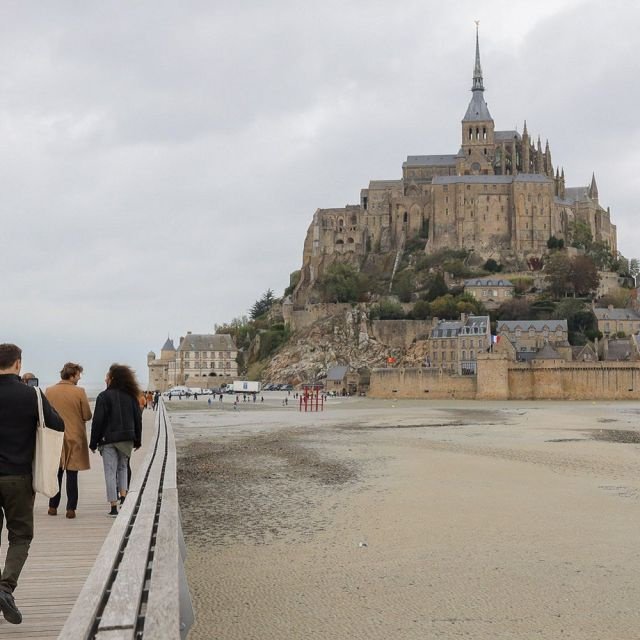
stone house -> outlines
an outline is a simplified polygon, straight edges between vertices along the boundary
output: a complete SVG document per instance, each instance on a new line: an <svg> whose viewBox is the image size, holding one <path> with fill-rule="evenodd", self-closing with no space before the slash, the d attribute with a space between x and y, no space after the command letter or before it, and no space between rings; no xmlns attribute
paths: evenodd
<svg viewBox="0 0 640 640"><path fill-rule="evenodd" d="M237 348L231 336L227 334L193 334L188 331L186 336L180 338L179 347L175 348L172 340L168 338L161 350L160 358L156 359L155 352L149 352L147 359L149 374L149 388L164 391L176 385L185 385L195 387L204 387L217 386L212 379L220 377L227 379L237 378L238 367L236 360L238 353Z"/></svg>
<svg viewBox="0 0 640 640"><path fill-rule="evenodd" d="M566 320L519 320L515 321L498 321L497 326L498 345L497 351L512 351L504 344L504 340L512 344L517 360L527 361L535 358L537 353L548 344L565 360L572 360L572 352L568 340L568 329Z"/></svg>
<svg viewBox="0 0 640 640"><path fill-rule="evenodd" d="M593 311L596 317L599 331L605 336L612 336L616 334L621 333L627 336L634 335L640 331L640 315L634 309L626 309L614 308L610 304L607 309L598 308L594 308Z"/></svg>
<svg viewBox="0 0 640 640"><path fill-rule="evenodd" d="M514 293L514 285L510 281L505 279L482 278L464 280L464 292L471 295L480 302L488 309L496 309L504 302L511 299Z"/></svg>
<svg viewBox="0 0 640 640"><path fill-rule="evenodd" d="M429 367L437 367L460 374L475 374L477 353L489 350L491 343L490 316L476 316L461 314L460 320L453 321L433 319L433 327L428 338L425 364Z"/></svg>
<svg viewBox="0 0 640 640"><path fill-rule="evenodd" d="M359 374L351 370L349 366L345 365L330 367L327 372L327 376L325 382L325 390L328 392L334 392L341 396L347 393L351 395L357 393L359 384Z"/></svg>

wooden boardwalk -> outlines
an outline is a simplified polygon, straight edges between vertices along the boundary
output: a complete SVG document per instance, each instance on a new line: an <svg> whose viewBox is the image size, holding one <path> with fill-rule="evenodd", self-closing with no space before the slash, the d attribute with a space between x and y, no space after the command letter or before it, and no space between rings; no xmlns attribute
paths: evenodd
<svg viewBox="0 0 640 640"><path fill-rule="evenodd" d="M114 521L106 516L108 509L106 498L101 456L97 453L90 455L92 469L79 473L79 490L80 496L76 520L68 520L65 516L66 499L63 479L63 496L57 517L47 516L48 500L39 494L36 498L34 520L35 533L28 559L15 592L16 603L23 614L23 624L11 626L0 614L0 639L56 639L79 594L100 549ZM143 415L143 448L132 455L132 468L134 475L138 464L143 463L147 444L151 441L154 428L154 413L146 409ZM7 533L3 527L0 550L3 565L7 542Z"/></svg>

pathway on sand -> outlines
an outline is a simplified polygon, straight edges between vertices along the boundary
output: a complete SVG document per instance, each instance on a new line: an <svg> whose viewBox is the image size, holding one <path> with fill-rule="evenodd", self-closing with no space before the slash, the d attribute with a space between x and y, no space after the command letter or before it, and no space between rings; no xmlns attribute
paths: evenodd
<svg viewBox="0 0 640 640"><path fill-rule="evenodd" d="M56 639L94 563L95 559L114 520L105 516L108 510L106 501L102 461L98 453L90 455L92 469L79 473L79 490L80 496L76 520L68 520L65 516L65 505L66 495L63 487L61 506L56 517L47 515L48 499L40 495L36 497L34 520L35 537L15 595L16 602L23 615L23 623L19 625L8 624L0 614L0 639ZM143 448L132 456L132 472L144 460L146 444L151 438L153 431L153 412L146 410L143 415ZM3 565L7 546L7 532L3 527L0 551Z"/></svg>

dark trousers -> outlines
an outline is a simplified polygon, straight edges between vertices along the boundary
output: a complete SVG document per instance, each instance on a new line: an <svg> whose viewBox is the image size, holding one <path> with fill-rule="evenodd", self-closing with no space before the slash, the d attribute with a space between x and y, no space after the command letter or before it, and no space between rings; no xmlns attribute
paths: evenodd
<svg viewBox="0 0 640 640"><path fill-rule="evenodd" d="M0 530L5 523L8 533L8 548L4 567L0 579L0 589L7 592L12 593L16 587L20 574L28 556L29 547L33 537L33 515L34 495L32 487L32 476L28 475L12 475L0 476Z"/></svg>
<svg viewBox="0 0 640 640"><path fill-rule="evenodd" d="M67 510L76 510L78 501L78 470L70 470L66 469L66 480ZM62 478L65 471L61 468L59 468L58 475L58 482L59 490L57 494L49 500L49 507L57 509L60 503L61 497Z"/></svg>

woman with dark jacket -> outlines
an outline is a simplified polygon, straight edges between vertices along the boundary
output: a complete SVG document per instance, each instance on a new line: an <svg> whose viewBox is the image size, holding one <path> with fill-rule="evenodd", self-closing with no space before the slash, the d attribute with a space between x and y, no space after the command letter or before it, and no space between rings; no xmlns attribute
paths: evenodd
<svg viewBox="0 0 640 640"><path fill-rule="evenodd" d="M112 507L108 515L113 517L117 516L118 492L119 488L121 503L127 494L128 486L127 467L132 451L141 447L142 427L141 413L138 401L140 391L134 373L130 367L113 363L108 372L106 378L107 389L97 396L92 423L90 446L91 451L99 450L103 460L107 497Z"/></svg>

